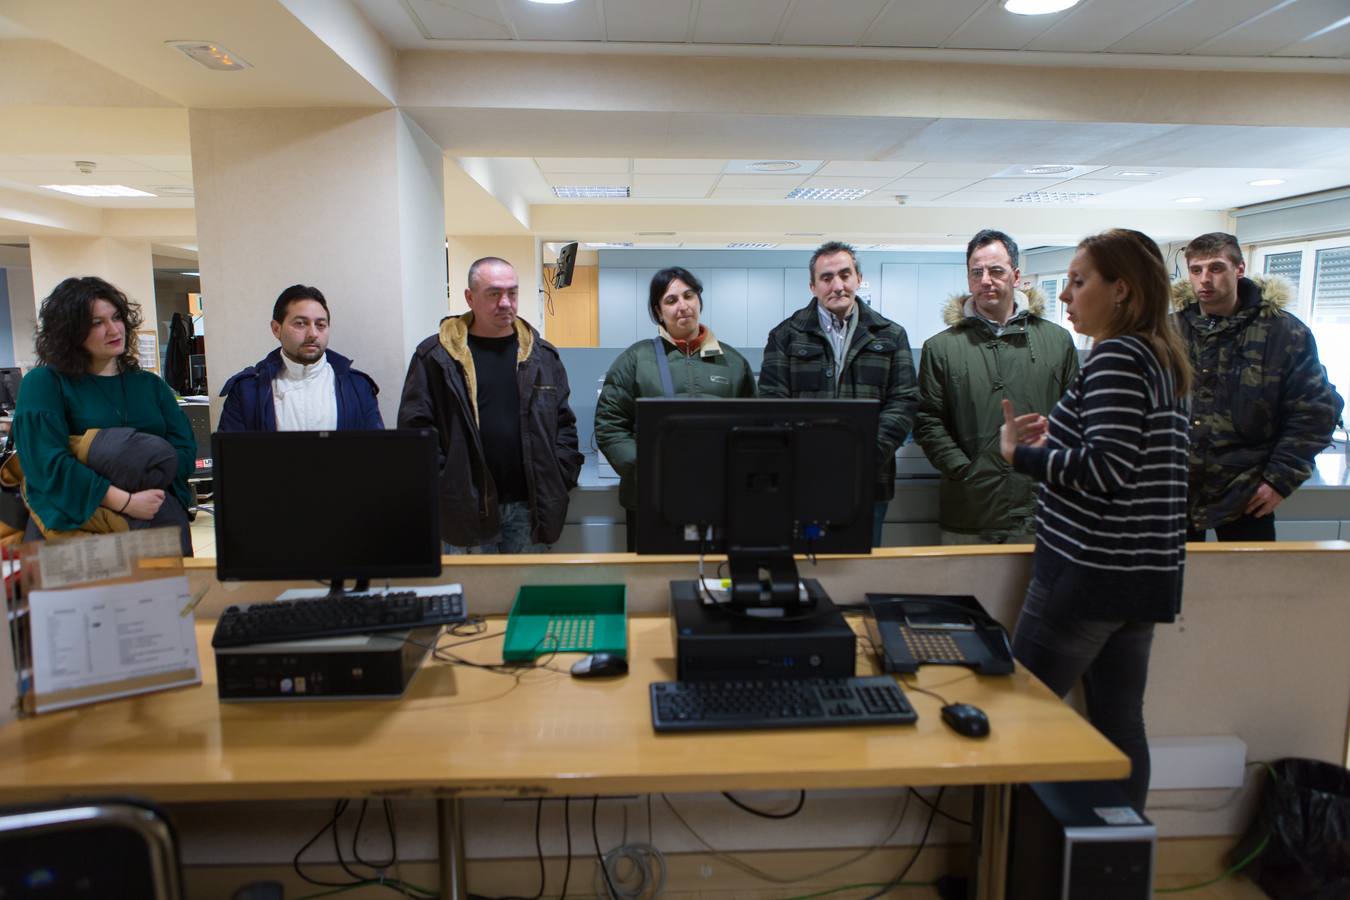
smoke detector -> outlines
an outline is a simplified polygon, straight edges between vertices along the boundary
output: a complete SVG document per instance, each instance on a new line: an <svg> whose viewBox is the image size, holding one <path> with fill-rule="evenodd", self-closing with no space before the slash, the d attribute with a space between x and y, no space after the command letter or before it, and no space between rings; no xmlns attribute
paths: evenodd
<svg viewBox="0 0 1350 900"><path fill-rule="evenodd" d="M97 167L97 163L93 161L83 160L75 160L74 165L81 174L88 175L93 173Z"/></svg>

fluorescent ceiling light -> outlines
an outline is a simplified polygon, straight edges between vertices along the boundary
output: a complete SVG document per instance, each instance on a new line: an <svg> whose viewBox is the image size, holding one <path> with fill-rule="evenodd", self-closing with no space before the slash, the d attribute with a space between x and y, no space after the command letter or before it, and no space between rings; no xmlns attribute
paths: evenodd
<svg viewBox="0 0 1350 900"><path fill-rule="evenodd" d="M1023 169L1023 174L1030 175L1049 175L1060 174L1073 171L1074 167L1070 165L1037 165Z"/></svg>
<svg viewBox="0 0 1350 900"><path fill-rule="evenodd" d="M1040 191L1032 191L1012 198L1005 202L1020 203L1074 203L1089 198L1097 196L1096 192Z"/></svg>
<svg viewBox="0 0 1350 900"><path fill-rule="evenodd" d="M625 248L631 248L635 245L631 242L586 242L585 247L589 249L602 249Z"/></svg>
<svg viewBox="0 0 1350 900"><path fill-rule="evenodd" d="M726 245L728 249L769 249L779 246L775 243L759 242L733 242Z"/></svg>
<svg viewBox="0 0 1350 900"><path fill-rule="evenodd" d="M817 200L853 200L858 199L870 193L870 189L856 188L807 188L803 187L794 189L786 195L785 199Z"/></svg>
<svg viewBox="0 0 1350 900"><path fill-rule="evenodd" d="M628 198L630 189L626 186L554 186L552 190L556 197L564 199L621 198Z"/></svg>
<svg viewBox="0 0 1350 900"><path fill-rule="evenodd" d="M1077 5L1080 0L1003 0L1003 6L1008 12L1021 15L1041 15L1059 12Z"/></svg>
<svg viewBox="0 0 1350 900"><path fill-rule="evenodd" d="M561 5L573 2L575 0L529 0L529 2L546 5Z"/></svg>
<svg viewBox="0 0 1350 900"><path fill-rule="evenodd" d="M183 276L197 277L201 276L199 271L186 271L181 273Z"/></svg>
<svg viewBox="0 0 1350 900"><path fill-rule="evenodd" d="M1286 183L1284 179L1272 178L1267 178L1265 179L1259 179L1248 182L1249 186L1261 187L1274 186Z"/></svg>
<svg viewBox="0 0 1350 900"><path fill-rule="evenodd" d="M1197 196L1192 196L1188 197L1176 198L1174 202L1181 203L1197 203L1204 202L1205 198Z"/></svg>
<svg viewBox="0 0 1350 900"><path fill-rule="evenodd" d="M1152 171L1128 171L1119 171L1114 174L1118 177L1155 177L1161 174L1160 172Z"/></svg>
<svg viewBox="0 0 1350 900"><path fill-rule="evenodd" d="M217 71L237 71L253 67L249 63L218 43L198 40L173 40L165 42L166 46L173 48L204 67Z"/></svg>
<svg viewBox="0 0 1350 900"><path fill-rule="evenodd" d="M42 188L82 197L153 197L157 195L151 193L122 185L88 185L76 184L74 185L42 185Z"/></svg>
<svg viewBox="0 0 1350 900"><path fill-rule="evenodd" d="M751 163L749 168L761 172L778 172L791 171L800 168L800 162L789 160L772 160Z"/></svg>

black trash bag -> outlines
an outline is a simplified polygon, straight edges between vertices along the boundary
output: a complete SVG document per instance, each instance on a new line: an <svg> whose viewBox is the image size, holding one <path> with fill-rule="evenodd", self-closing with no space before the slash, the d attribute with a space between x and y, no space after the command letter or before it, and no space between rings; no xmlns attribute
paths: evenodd
<svg viewBox="0 0 1350 900"><path fill-rule="evenodd" d="M1273 763L1274 779L1267 781L1257 816L1230 857L1234 863L1246 858L1269 836L1269 843L1244 871L1270 897L1279 900L1347 900L1350 896L1350 770L1317 760L1286 758Z"/></svg>

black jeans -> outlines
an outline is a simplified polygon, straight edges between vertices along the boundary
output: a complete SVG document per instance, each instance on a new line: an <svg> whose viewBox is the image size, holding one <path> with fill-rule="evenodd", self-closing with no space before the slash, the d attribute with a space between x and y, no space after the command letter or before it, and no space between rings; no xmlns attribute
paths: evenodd
<svg viewBox="0 0 1350 900"><path fill-rule="evenodd" d="M1258 518L1247 514L1234 521L1214 528L1218 542L1247 541L1276 541L1275 515L1271 513ZM1190 542L1206 542L1206 529L1188 529L1186 540Z"/></svg>
<svg viewBox="0 0 1350 900"><path fill-rule="evenodd" d="M1150 775L1150 760L1143 715L1143 703L1154 622L1097 621L1080 618L1072 609L1072 597L1052 601L1050 588L1033 577L1014 633L1012 647L1015 658L1063 698L1082 677L1089 721L1131 759L1131 775L1121 783L1135 809L1144 810Z"/></svg>

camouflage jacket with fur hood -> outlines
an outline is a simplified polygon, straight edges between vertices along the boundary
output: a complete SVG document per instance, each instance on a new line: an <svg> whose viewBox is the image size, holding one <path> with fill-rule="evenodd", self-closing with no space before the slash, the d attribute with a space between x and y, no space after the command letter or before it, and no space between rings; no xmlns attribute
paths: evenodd
<svg viewBox="0 0 1350 900"><path fill-rule="evenodd" d="M989 322L977 314L969 293L952 297L944 310L944 321L951 327L925 341L920 360L920 401L914 437L942 476L939 489L939 523L947 531L971 534L993 531L1023 531L1035 514L1036 485L1031 477L1015 472L1001 457L998 438L1003 419L1000 400L1010 399L1017 413L1039 412L1047 417L1078 373L1078 359L1071 335L1062 327L1044 318L1045 296L1035 288L1014 294L1014 310L1000 336Z"/></svg>
<svg viewBox="0 0 1350 900"><path fill-rule="evenodd" d="M1312 473L1316 455L1327 446L1344 405L1319 361L1315 341L1308 327L1284 308L1290 300L1290 286L1280 278L1239 278L1237 311L1229 317L1209 316L1202 311L1189 280L1173 285L1174 320L1187 345L1195 376L1191 399L1191 433L1187 522L1194 529L1212 528L1240 519L1250 498L1263 480L1286 498Z"/></svg>

